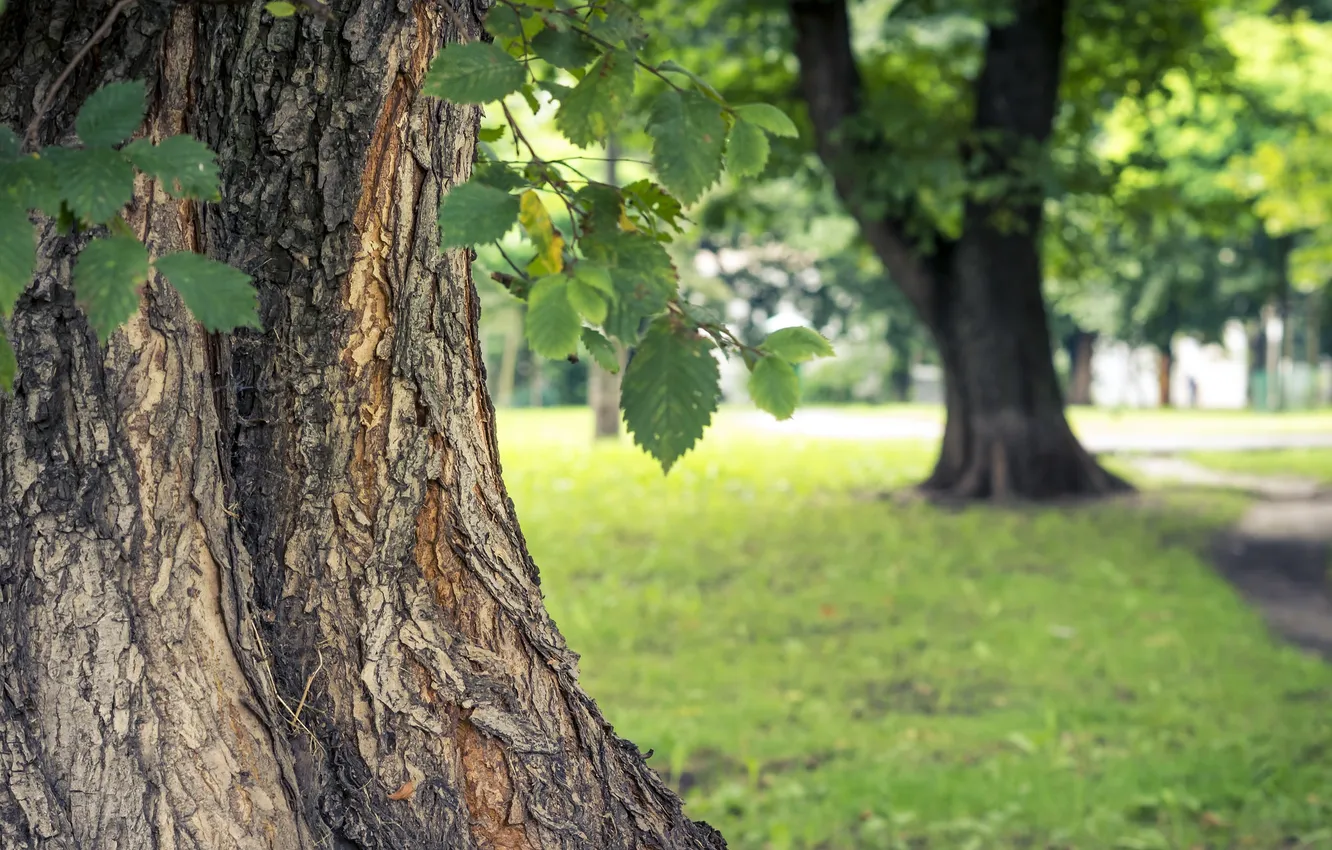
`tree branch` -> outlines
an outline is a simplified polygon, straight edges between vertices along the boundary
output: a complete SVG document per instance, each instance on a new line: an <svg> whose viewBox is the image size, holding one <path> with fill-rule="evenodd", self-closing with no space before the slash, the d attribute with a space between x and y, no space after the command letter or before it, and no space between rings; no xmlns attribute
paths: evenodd
<svg viewBox="0 0 1332 850"><path fill-rule="evenodd" d="M863 85L852 50L850 24L846 0L789 0L789 15L796 34L795 50L800 66L800 85L816 135L816 146L821 159L832 174L838 193L861 227L863 235L881 259L892 278L927 323L933 321L932 290L938 263L925 256L907 234L906 222L902 218L867 214L860 188L864 177L856 170L865 148L885 150L890 146L883 137L848 144L843 135L849 123L863 112ZM945 247L947 240L938 233L935 244Z"/></svg>
<svg viewBox="0 0 1332 850"><path fill-rule="evenodd" d="M26 133L26 141L31 147L36 145L42 123L56 96L73 71L97 43L108 35L116 19L125 8L132 4L136 0L119 0L110 10L101 24L65 67L47 90L42 102L36 111Z"/></svg>

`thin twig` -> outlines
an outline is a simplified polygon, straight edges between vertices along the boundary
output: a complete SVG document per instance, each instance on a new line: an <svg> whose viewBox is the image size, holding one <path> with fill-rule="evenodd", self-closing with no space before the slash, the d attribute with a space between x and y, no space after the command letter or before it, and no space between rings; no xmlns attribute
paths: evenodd
<svg viewBox="0 0 1332 850"><path fill-rule="evenodd" d="M450 0L442 0L441 5L451 19L458 31L459 43L466 44L469 40L468 29L464 21L458 11L454 9Z"/></svg>
<svg viewBox="0 0 1332 850"><path fill-rule="evenodd" d="M93 47L106 37L119 14L136 0L119 0L108 13L103 22L71 60L48 89L28 128L26 138L29 145L35 146L42 122L47 111L52 105L57 94L79 63L83 60Z"/></svg>

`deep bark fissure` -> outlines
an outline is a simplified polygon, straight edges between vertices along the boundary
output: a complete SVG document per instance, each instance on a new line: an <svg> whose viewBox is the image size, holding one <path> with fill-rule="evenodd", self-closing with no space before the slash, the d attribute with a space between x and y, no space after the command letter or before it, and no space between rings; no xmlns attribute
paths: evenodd
<svg viewBox="0 0 1332 850"><path fill-rule="evenodd" d="M909 240L907 218L886 218L866 211L858 172L891 144L882 138L865 141L863 127L853 148L842 141L844 128L863 110L860 78L853 54L845 0L789 0L803 91L817 135L819 152L862 231L933 336L944 367L947 419L939 460L924 489L962 498L1038 498L1111 492L1127 486L1100 467L1080 445L1067 423L1050 345L1039 252L1042 200L1022 184L1020 163L1031 144L1045 144L1052 131L1061 69L1067 0L1019 0L1010 21L989 28L982 71L975 85L972 155L982 155L988 174L1015 181L1010 198L993 201L967 200L960 237L950 240L936 233L931 249Z"/></svg>
<svg viewBox="0 0 1332 850"><path fill-rule="evenodd" d="M219 152L224 200L215 206L175 202L143 180L130 219L155 252L196 247L255 276L265 332L205 336L168 286L151 281L140 314L101 352L70 295L71 240L45 237L38 281L22 299L11 326L21 368L13 398L0 400L0 771L0 849L205 848L720 848L715 831L691 821L633 745L620 740L577 683L577 661L543 608L538 579L503 484L477 329L479 305L465 252L440 253L435 218L440 195L469 174L479 112L414 95L431 53L454 34L453 17L429 2L340 1L331 20L269 18L260 9L140 2L76 74L47 124L48 141L68 138L74 112L89 92L110 79L148 79L152 136L193 131ZM111 5L102 0L12 4L1 20L0 58L0 120L21 127L60 65Z"/></svg>

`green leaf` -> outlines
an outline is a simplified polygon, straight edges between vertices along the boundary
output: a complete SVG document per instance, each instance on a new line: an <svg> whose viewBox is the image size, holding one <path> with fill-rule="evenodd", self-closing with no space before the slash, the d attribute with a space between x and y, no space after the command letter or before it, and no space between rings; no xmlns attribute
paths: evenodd
<svg viewBox="0 0 1332 850"><path fill-rule="evenodd" d="M42 156L23 156L14 161L0 164L0 193L5 191L26 209L38 209L54 219L61 215L62 197L57 182L56 170L49 156Z"/></svg>
<svg viewBox="0 0 1332 850"><path fill-rule="evenodd" d="M274 0L265 4L264 9L271 15L276 18L284 18L293 16L297 12L297 7L291 3L284 0Z"/></svg>
<svg viewBox="0 0 1332 850"><path fill-rule="evenodd" d="M654 141L652 158L654 166L663 184L686 205L695 202L720 176L726 129L720 106L695 91L679 92L672 90L660 95L654 102L647 129Z"/></svg>
<svg viewBox="0 0 1332 850"><path fill-rule="evenodd" d="M29 220L26 208L13 198L0 195L0 316L9 317L18 298L31 282L36 262L35 229Z"/></svg>
<svg viewBox="0 0 1332 850"><path fill-rule="evenodd" d="M568 277L562 274L545 276L534 284L528 299L526 318L526 334L529 345L533 351L542 356L553 359L559 359L575 352L581 335L582 323L568 295Z"/></svg>
<svg viewBox="0 0 1332 850"><path fill-rule="evenodd" d="M2 328L0 328L0 388L7 392L12 391L13 382L17 372L17 365L15 353L12 346ZM0 11L3 11L3 2L0 0Z"/></svg>
<svg viewBox="0 0 1332 850"><path fill-rule="evenodd" d="M635 202L640 209L657 217L678 232L682 230L678 221L682 218L683 207L679 200L670 195L660 186L646 179L642 179L626 185L623 189L624 195Z"/></svg>
<svg viewBox="0 0 1332 850"><path fill-rule="evenodd" d="M763 103L735 106L733 112L741 121L751 123L776 136L790 138L795 138L799 136L799 132L796 126L783 111L772 105Z"/></svg>
<svg viewBox="0 0 1332 850"><path fill-rule="evenodd" d="M518 39L523 36L522 21L517 10L513 7L501 3L494 6L486 15L484 22L484 27L488 33L497 38Z"/></svg>
<svg viewBox="0 0 1332 850"><path fill-rule="evenodd" d="M439 223L442 233L441 247L445 249L493 242L502 239L518 219L520 202L518 196L481 183L469 182L454 187L441 201L439 212Z"/></svg>
<svg viewBox="0 0 1332 850"><path fill-rule="evenodd" d="M732 127L726 151L726 169L737 176L755 176L763 172L766 165L770 151L768 139L764 132L755 124L739 121Z"/></svg>
<svg viewBox="0 0 1332 850"><path fill-rule="evenodd" d="M500 125L495 127L481 127L478 131L478 141L483 142L492 143L500 140L505 135L506 125Z"/></svg>
<svg viewBox="0 0 1332 850"><path fill-rule="evenodd" d="M81 141L88 147L110 147L128 138L142 123L146 109L144 83L137 81L108 84L92 94L81 108L76 119L76 132Z"/></svg>
<svg viewBox="0 0 1332 850"><path fill-rule="evenodd" d="M597 45L576 31L561 31L553 29L546 29L537 35L531 42L531 46L536 55L550 64L561 69L571 70L584 68L602 53Z"/></svg>
<svg viewBox="0 0 1332 850"><path fill-rule="evenodd" d="M248 275L229 265L186 251L163 256L154 261L154 268L178 291L194 318L209 332L229 332L242 326L262 331L262 325L259 319L257 293Z"/></svg>
<svg viewBox="0 0 1332 850"><path fill-rule="evenodd" d="M581 339L584 346L599 366L612 374L617 374L620 369L620 362L613 343L595 329L585 327L582 331Z"/></svg>
<svg viewBox="0 0 1332 850"><path fill-rule="evenodd" d="M604 267L594 262L584 261L577 264L573 271L574 277L585 285L601 293L607 298L613 299L617 295L611 273Z"/></svg>
<svg viewBox="0 0 1332 850"><path fill-rule="evenodd" d="M440 51L431 64L422 86L422 91L429 95L446 99L457 104L481 104L499 100L521 89L526 78L526 70L521 62L494 44L477 41L459 45L451 45Z"/></svg>
<svg viewBox="0 0 1332 850"><path fill-rule="evenodd" d="M44 153L50 160L55 170L56 186L68 205L77 216L94 224L102 224L116 215L132 199L134 176L133 167L116 151L103 148L89 149L48 149Z"/></svg>
<svg viewBox="0 0 1332 850"><path fill-rule="evenodd" d="M720 374L717 361L712 355L712 346L692 331L676 331L668 321L658 319L651 327L629 363L622 385L621 403L627 428L633 433L635 442L660 462L665 472L696 444L718 406Z"/></svg>
<svg viewBox="0 0 1332 850"><path fill-rule="evenodd" d="M21 155L21 141L17 134L6 125L0 124L0 162L13 161Z"/></svg>
<svg viewBox="0 0 1332 850"><path fill-rule="evenodd" d="M799 380L790 363L776 356L769 355L760 359L750 375L748 385L749 393L756 406L772 414L779 420L789 419L794 412L799 400Z"/></svg>
<svg viewBox="0 0 1332 850"><path fill-rule="evenodd" d="M73 277L76 296L99 340L105 342L114 330L124 324L139 308L141 286L146 282L149 272L149 257L144 245L132 237L114 236L91 241L78 256Z"/></svg>
<svg viewBox="0 0 1332 850"><path fill-rule="evenodd" d="M530 187L531 183L519 172L506 164L491 161L479 163L474 167L473 174L469 182L488 186L508 193L516 190Z"/></svg>
<svg viewBox="0 0 1332 850"><path fill-rule="evenodd" d="M606 298L597 290L580 278L575 277L569 281L567 292L569 301L578 313L588 321L594 324L600 324L606 319L608 308Z"/></svg>
<svg viewBox="0 0 1332 850"><path fill-rule="evenodd" d="M615 287L616 297L610 307L604 326L609 333L629 343L637 342L641 321L662 311L677 289L677 275L669 254L661 244L647 234L615 231L607 234L597 233L595 239L589 238L582 243L588 258L607 267Z"/></svg>
<svg viewBox="0 0 1332 850"><path fill-rule="evenodd" d="M703 78L672 60L665 60L658 65L658 69L662 71L671 71L685 75L711 99L724 106L725 101L721 94Z"/></svg>
<svg viewBox="0 0 1332 850"><path fill-rule="evenodd" d="M792 363L798 363L820 357L834 356L834 350L826 338L811 329L800 327L790 327L773 332L761 344L759 348Z"/></svg>
<svg viewBox="0 0 1332 850"><path fill-rule="evenodd" d="M561 101L555 120L556 128L575 145L587 147L604 140L623 114L634 91L634 57L621 49L604 54L577 85Z"/></svg>
<svg viewBox="0 0 1332 850"><path fill-rule="evenodd" d="M141 171L162 182L169 193L176 197L215 201L220 200L219 171L214 153L203 143L186 133L164 139L155 145L146 139L136 140L122 149L125 156Z"/></svg>
<svg viewBox="0 0 1332 850"><path fill-rule="evenodd" d="M599 38L614 43L625 43L630 46L647 37L647 27L642 17L627 4L618 0L610 0L602 5L606 16L594 15L589 20L589 30Z"/></svg>

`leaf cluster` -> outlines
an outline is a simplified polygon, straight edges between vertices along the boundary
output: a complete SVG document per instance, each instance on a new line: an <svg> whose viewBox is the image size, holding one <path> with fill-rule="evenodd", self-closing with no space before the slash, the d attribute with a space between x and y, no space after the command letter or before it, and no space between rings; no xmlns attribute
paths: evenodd
<svg viewBox="0 0 1332 850"><path fill-rule="evenodd" d="M0 124L0 317L9 318L36 269L36 230L29 211L45 213L63 232L93 230L96 234L79 254L73 275L76 298L102 342L137 312L141 290L154 270L177 289L192 315L209 331L229 331L239 327L259 327L256 294L248 276L229 266L187 251L153 258L120 214L133 199L136 171L156 180L172 198L217 201L219 173L213 152L190 135L177 135L155 142L144 137L125 143L139 128L145 115L145 87L137 81L105 85L88 98L76 117L75 128L81 147L49 147L27 154L15 131ZM10 389L17 366L8 339L0 329L0 385Z"/></svg>
<svg viewBox="0 0 1332 850"><path fill-rule="evenodd" d="M497 104L506 124L482 137L483 155L469 181L452 187L440 205L439 222L445 249L497 244L517 227L531 258L509 260L513 272L496 278L526 304L526 335L533 352L555 359L588 354L610 372L618 369L613 339L634 349L623 380L622 405L625 421L636 442L668 469L699 440L721 397L716 353L741 355L751 370L750 391L755 403L782 419L791 415L800 396L794 363L833 353L825 338L803 328L779 332L758 345L746 345L721 324L679 299L679 275L664 244L681 230L682 211L712 189L725 170L738 177L761 174L770 154L769 136L795 137L797 128L781 110L764 103L731 105L700 77L674 62L651 63L643 57L647 34L641 17L622 1L504 3L493 8L484 23L493 40L448 46L434 58L423 85L425 93L461 104ZM638 105L633 93L640 74L665 84L643 107L657 181L643 180L622 187L589 179L566 161L546 160L524 136L505 100L522 96L534 112L554 106L553 125L576 147L604 144ZM504 161L486 146L508 131L519 159ZM547 203L555 203L570 232L559 231Z"/></svg>

